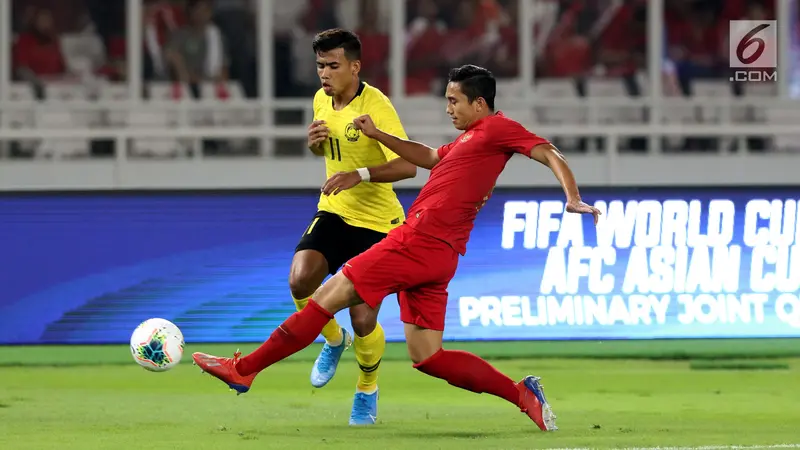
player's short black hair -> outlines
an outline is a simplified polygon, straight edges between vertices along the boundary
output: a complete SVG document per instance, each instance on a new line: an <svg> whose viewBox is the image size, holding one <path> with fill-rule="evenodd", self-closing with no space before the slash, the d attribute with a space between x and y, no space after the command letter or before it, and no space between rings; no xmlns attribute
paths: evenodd
<svg viewBox="0 0 800 450"><path fill-rule="evenodd" d="M473 65L465 65L450 70L448 81L451 82L459 83L461 90L466 96L470 103L474 102L477 98L483 97L490 109L494 110L495 105L496 87L496 81L492 72L485 68Z"/></svg>
<svg viewBox="0 0 800 450"><path fill-rule="evenodd" d="M342 48L346 58L350 61L360 60L362 47L361 42L357 35L350 31L338 28L334 28L318 33L313 40L312 47L315 54L323 52L328 52L338 48Z"/></svg>

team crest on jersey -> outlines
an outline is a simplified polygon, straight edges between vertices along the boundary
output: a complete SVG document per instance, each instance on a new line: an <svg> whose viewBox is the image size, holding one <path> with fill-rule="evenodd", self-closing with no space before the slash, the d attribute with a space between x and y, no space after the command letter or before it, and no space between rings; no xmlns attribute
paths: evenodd
<svg viewBox="0 0 800 450"><path fill-rule="evenodd" d="M460 138L460 143L465 143L470 140L473 136L474 132L473 131L469 131Z"/></svg>
<svg viewBox="0 0 800 450"><path fill-rule="evenodd" d="M344 130L345 138L350 142L356 142L359 138L361 134L359 130L355 127L353 123L348 123Z"/></svg>

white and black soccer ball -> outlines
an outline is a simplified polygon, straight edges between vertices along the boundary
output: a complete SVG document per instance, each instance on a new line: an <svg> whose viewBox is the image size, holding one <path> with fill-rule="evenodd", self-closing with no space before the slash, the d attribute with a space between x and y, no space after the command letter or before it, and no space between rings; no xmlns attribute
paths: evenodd
<svg viewBox="0 0 800 450"><path fill-rule="evenodd" d="M183 356L184 340L181 330L174 324L166 319L152 318L143 322L133 331L130 342L131 353L135 361L146 370L157 372L161 372L169 370L177 365Z"/></svg>

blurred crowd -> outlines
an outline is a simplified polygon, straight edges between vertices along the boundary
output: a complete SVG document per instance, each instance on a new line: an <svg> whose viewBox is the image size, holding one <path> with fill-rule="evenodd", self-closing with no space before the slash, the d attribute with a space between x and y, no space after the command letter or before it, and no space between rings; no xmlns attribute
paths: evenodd
<svg viewBox="0 0 800 450"><path fill-rule="evenodd" d="M144 0L142 32L143 63L142 76L145 81L172 80L187 83L234 80L240 83L247 97L257 97L256 0ZM126 80L126 9L124 0L14 0L13 76L37 85L54 78ZM532 33L537 41L534 72L537 78L581 78L597 76L627 78L630 91L636 93L634 75L647 69L647 0L540 0L537 4ZM406 42L407 68L406 92L411 95L438 93L448 68L468 61L489 67L497 76L511 78L519 75L518 0L407 0ZM318 87L308 41L319 30L339 26L357 30L364 43L363 78L388 91L391 0L297 0L274 3L276 96L304 96ZM693 78L727 78L727 24L730 19L774 19L774 0L672 0L665 2L665 31L664 68L669 87L689 95Z"/></svg>
<svg viewBox="0 0 800 450"><path fill-rule="evenodd" d="M256 97L255 20L253 0L143 0L142 19L142 78L146 81L175 81L190 85L206 82L217 82L220 87L218 95L226 96L225 87L228 80L239 81L247 96ZM40 97L44 95L44 84L53 80L82 82L87 84L100 80L123 82L128 78L126 0L13 0L13 76L16 81L27 81L35 86Z"/></svg>
<svg viewBox="0 0 800 450"><path fill-rule="evenodd" d="M151 84L169 85L169 97L258 97L258 0L143 0L141 32L143 95L148 97ZM13 0L12 77L17 84L30 85L36 99L46 98L51 81L78 83L87 86L128 81L126 0ZM587 80L602 78L619 81L624 95L639 96L646 90L648 0L537 0L531 22L535 81L562 80L573 86L577 96L587 95ZM499 78L513 80L520 75L519 42L519 0L406 0L405 91L410 96L440 95L448 69L467 62L489 67ZM311 37L322 29L341 27L356 30L364 42L362 77L390 94L390 37L392 0L282 0L273 2L274 95L278 97L308 97L318 88L314 60L310 52ZM732 19L774 19L776 0L666 0L665 4L662 78L666 95L692 95L694 80L729 80L727 22ZM730 83L733 95L741 95L739 86Z"/></svg>

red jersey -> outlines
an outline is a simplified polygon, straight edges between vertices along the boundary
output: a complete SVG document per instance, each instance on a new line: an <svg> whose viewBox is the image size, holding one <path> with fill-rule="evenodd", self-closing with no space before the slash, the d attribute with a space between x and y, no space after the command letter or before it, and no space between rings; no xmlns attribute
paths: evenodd
<svg viewBox="0 0 800 450"><path fill-rule="evenodd" d="M530 157L532 148L540 144L547 144L549 141L529 132L519 123L498 112L474 123L454 141L437 149L440 161L431 171L429 179L408 211L406 223L415 230L446 242L463 256L466 252L466 245L478 212L489 198L499 176L514 153L519 153Z"/></svg>
<svg viewBox="0 0 800 450"><path fill-rule="evenodd" d="M18 38L13 48L13 63L18 68L25 67L33 71L36 75L45 76L62 75L66 70L66 66L58 39L46 40L42 40L30 33L23 33Z"/></svg>

